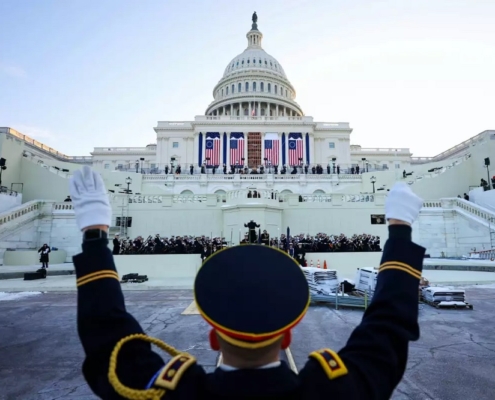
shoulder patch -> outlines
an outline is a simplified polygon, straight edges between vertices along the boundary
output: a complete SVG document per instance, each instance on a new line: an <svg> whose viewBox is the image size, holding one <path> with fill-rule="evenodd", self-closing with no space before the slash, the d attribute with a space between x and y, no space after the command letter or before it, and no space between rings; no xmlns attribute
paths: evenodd
<svg viewBox="0 0 495 400"><path fill-rule="evenodd" d="M329 379L334 379L347 374L348 371L345 365L339 356L336 352L330 349L323 349L310 353L309 357L316 359L320 364L324 370Z"/></svg>
<svg viewBox="0 0 495 400"><path fill-rule="evenodd" d="M171 359L161 370L158 374L153 384L155 386L169 390L174 390L177 386L181 378L187 369L192 365L196 363L196 358L188 354L184 353L185 354L180 354Z"/></svg>

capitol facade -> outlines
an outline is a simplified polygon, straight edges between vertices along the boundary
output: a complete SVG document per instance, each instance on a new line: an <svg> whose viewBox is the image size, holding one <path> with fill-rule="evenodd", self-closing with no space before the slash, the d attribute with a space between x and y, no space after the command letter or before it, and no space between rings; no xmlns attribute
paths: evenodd
<svg viewBox="0 0 495 400"><path fill-rule="evenodd" d="M250 172L261 167L265 172L281 174L285 165L288 175L295 170L301 173L301 166L309 166L308 173L312 173L312 167L321 166L324 174L364 171L391 170L408 168L412 160L410 150L405 148L366 149L350 144L351 128L348 122L317 122L305 114L302 107L296 102L296 89L289 80L281 64L262 48L263 36L255 21L246 35L247 45L245 50L233 58L226 67L220 80L213 89L213 100L206 108L204 115L197 116L191 121L159 121L154 129L157 136L157 143L140 148L96 147L92 153L92 164L101 169L128 171L138 170L145 173L156 174L175 171L179 165L183 174L199 173L203 165L206 173L222 173L225 165L228 172L244 172L244 166Z"/></svg>

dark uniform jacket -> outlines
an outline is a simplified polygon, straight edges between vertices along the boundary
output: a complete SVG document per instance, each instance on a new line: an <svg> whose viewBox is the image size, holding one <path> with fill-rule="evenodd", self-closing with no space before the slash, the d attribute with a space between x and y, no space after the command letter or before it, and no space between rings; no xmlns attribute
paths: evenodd
<svg viewBox="0 0 495 400"><path fill-rule="evenodd" d="M345 346L338 353L328 349L312 352L298 376L283 362L277 368L227 371L217 368L215 372L207 374L199 363L191 356L175 358L168 365L145 341L133 340L123 346L118 356L116 371L121 383L134 389L159 388L164 385L175 388L165 390L162 399L389 399L405 371L408 353L408 342L419 338L418 314L418 289L425 249L411 242L411 228L404 226L391 226L389 239L385 245L374 296L363 317L361 324L354 330ZM128 335L144 333L138 322L127 311L113 260L105 238L83 243L83 253L73 257L78 280L78 331L86 356L83 366L83 374L92 390L103 399L121 399L110 383L108 378L110 355L117 342Z"/></svg>

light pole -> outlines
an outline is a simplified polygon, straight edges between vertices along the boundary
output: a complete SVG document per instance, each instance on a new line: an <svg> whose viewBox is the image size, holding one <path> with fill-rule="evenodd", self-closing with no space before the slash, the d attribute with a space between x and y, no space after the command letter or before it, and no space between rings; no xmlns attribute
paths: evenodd
<svg viewBox="0 0 495 400"><path fill-rule="evenodd" d="M362 173L366 171L367 172L365 169L365 166L366 158L362 158L361 161L362 159Z"/></svg>
<svg viewBox="0 0 495 400"><path fill-rule="evenodd" d="M126 185L127 183L127 189L126 193L129 194L130 190L129 191L130 186L132 183L132 178L128 177L125 180Z"/></svg>
<svg viewBox="0 0 495 400"><path fill-rule="evenodd" d="M370 179L371 182L373 186L373 193L375 193L375 189L376 177L372 176Z"/></svg>
<svg viewBox="0 0 495 400"><path fill-rule="evenodd" d="M132 182L132 178L128 177L125 180L126 185L127 183L127 187L126 194L127 192L126 211L126 215L125 220L125 222L123 217L121 223L124 223L124 235L127 236L128 221L129 213L129 200L130 190L130 186Z"/></svg>

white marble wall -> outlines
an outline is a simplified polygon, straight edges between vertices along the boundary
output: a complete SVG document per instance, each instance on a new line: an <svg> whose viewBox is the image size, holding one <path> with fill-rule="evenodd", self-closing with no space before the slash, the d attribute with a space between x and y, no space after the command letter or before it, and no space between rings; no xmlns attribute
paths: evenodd
<svg viewBox="0 0 495 400"><path fill-rule="evenodd" d="M432 257L459 257L464 255L468 255L470 251L487 249L491 248L489 228L488 225L482 223L455 210L443 209L427 209L422 211L419 218L415 223L413 227L413 240L427 249L427 253Z"/></svg>

